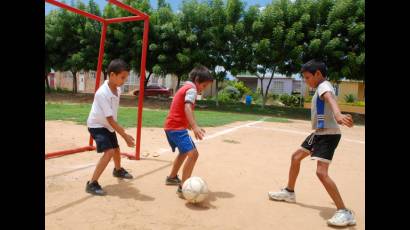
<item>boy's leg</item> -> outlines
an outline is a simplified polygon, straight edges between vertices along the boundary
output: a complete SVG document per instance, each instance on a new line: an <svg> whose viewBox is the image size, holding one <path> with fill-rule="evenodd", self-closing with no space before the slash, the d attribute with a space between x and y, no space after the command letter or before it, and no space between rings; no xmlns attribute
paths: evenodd
<svg viewBox="0 0 410 230"><path fill-rule="evenodd" d="M301 149L300 149L293 153L293 154L291 158L291 165L289 170L289 174L287 188L288 190L293 191L295 187L296 180L300 170L300 162L305 158L311 154Z"/></svg>
<svg viewBox="0 0 410 230"><path fill-rule="evenodd" d="M181 185L189 178L191 177L193 169L197 160L199 155L197 150L196 148L190 151L186 154L188 159L186 161L184 165L182 177Z"/></svg>
<svg viewBox="0 0 410 230"><path fill-rule="evenodd" d="M339 192L336 185L333 181L328 175L328 171L329 163L325 162L318 161L317 166L317 175L335 204L338 210L337 210L332 218L328 219L327 224L335 226L344 226L355 225L356 221L352 212L346 208Z"/></svg>
<svg viewBox="0 0 410 230"><path fill-rule="evenodd" d="M296 202L296 198L295 196L294 189L297 177L299 173L300 165L301 160L310 155L309 151L307 151L303 149L300 149L293 153L291 160L291 165L289 170L289 174L288 183L287 187L279 191L273 192L268 192L269 199L273 200L282 201L293 202L291 203Z"/></svg>
<svg viewBox="0 0 410 230"><path fill-rule="evenodd" d="M182 164L188 155L189 154L178 154L174 161L173 166L171 172L169 176L169 178L174 178L176 177L179 170Z"/></svg>
<svg viewBox="0 0 410 230"><path fill-rule="evenodd" d="M108 149L110 150L106 150L103 155L100 159L95 169L92 177L90 182L98 181L99 178L102 173L108 164L112 157L114 153L114 149Z"/></svg>
<svg viewBox="0 0 410 230"><path fill-rule="evenodd" d="M121 162L120 149L115 147L113 155L113 159L115 167L113 171L113 176L115 177L127 179L131 179L134 177L123 168L121 166Z"/></svg>
<svg viewBox="0 0 410 230"><path fill-rule="evenodd" d="M116 171L117 170L121 169L121 161L120 150L119 148L115 148L114 151L113 155L113 159Z"/></svg>
<svg viewBox="0 0 410 230"><path fill-rule="evenodd" d="M328 171L329 163L318 161L317 164L317 169L316 173L321 182L332 199L335 203L337 209L345 209L345 206L336 185L332 179L328 176Z"/></svg>

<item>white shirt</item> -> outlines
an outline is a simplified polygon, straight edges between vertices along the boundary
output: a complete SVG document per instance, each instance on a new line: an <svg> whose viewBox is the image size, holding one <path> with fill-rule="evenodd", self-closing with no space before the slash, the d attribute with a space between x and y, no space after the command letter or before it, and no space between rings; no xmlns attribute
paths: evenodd
<svg viewBox="0 0 410 230"><path fill-rule="evenodd" d="M106 80L103 85L99 88L95 94L94 99L91 110L89 116L87 120L87 126L90 128L106 128L113 133L115 131L109 123L106 118L112 116L115 121L117 121L117 113L119 104L121 89L120 87L117 87L117 96L113 94L108 84L108 80Z"/></svg>
<svg viewBox="0 0 410 230"><path fill-rule="evenodd" d="M339 126L334 117L334 115L330 105L328 102L325 102L324 117L325 123L325 127L322 129L317 129L317 111L316 104L317 100L323 99L322 97L325 92L330 92L332 97L336 100L334 89L329 81L323 81L323 82L319 84L317 89L312 99L311 107L312 129L315 129L315 135L320 135L341 134L341 132Z"/></svg>

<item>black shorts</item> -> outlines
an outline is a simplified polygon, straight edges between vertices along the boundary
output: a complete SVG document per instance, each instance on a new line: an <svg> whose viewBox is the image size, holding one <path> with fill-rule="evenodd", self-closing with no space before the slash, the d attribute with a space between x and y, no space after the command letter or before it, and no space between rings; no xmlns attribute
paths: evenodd
<svg viewBox="0 0 410 230"><path fill-rule="evenodd" d="M311 155L311 159L316 159L325 162L330 163L333 157L336 148L341 138L341 134L327 135L315 135L313 132L312 134L308 136L302 144L301 146L305 151L310 153Z"/></svg>
<svg viewBox="0 0 410 230"><path fill-rule="evenodd" d="M117 137L115 132L110 132L108 129L104 128L88 128L88 130L95 141L96 143L97 148L97 152L100 153L105 151L111 149L119 148Z"/></svg>

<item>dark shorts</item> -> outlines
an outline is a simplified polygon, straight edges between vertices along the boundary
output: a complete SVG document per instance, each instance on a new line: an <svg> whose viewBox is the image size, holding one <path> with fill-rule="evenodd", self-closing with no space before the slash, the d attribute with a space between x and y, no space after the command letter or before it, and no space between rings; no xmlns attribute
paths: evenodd
<svg viewBox="0 0 410 230"><path fill-rule="evenodd" d="M196 148L195 144L194 143L189 135L187 130L169 130L165 131L169 144L171 147L173 152L175 152L175 148L177 147L179 151L180 154L184 154Z"/></svg>
<svg viewBox="0 0 410 230"><path fill-rule="evenodd" d="M117 137L115 132L110 132L108 129L104 128L88 128L88 130L95 141L96 143L97 148L97 152L100 153L105 151L111 149L119 148Z"/></svg>
<svg viewBox="0 0 410 230"><path fill-rule="evenodd" d="M336 148L341 138L341 134L327 135L315 135L313 132L312 134L308 136L302 144L301 147L307 152L311 154L311 159L316 159L325 162L330 163L333 157Z"/></svg>

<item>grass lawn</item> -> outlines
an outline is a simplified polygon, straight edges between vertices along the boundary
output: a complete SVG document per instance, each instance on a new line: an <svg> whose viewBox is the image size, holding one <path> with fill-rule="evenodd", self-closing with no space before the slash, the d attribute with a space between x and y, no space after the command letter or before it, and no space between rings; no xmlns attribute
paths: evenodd
<svg viewBox="0 0 410 230"><path fill-rule="evenodd" d="M200 126L207 127L213 127L228 124L237 121L259 120L265 117L265 121L274 122L290 122L287 118L270 117L266 118L266 116L261 115L245 114L213 111L195 110L195 116L197 121ZM91 104L74 104L52 103L46 103L45 108L45 116L46 120L60 120L73 121L85 125L89 113L91 108ZM143 114L143 127L162 127L168 112L167 110L156 110L144 109ZM118 118L120 124L125 127L136 127L137 108L119 107Z"/></svg>

